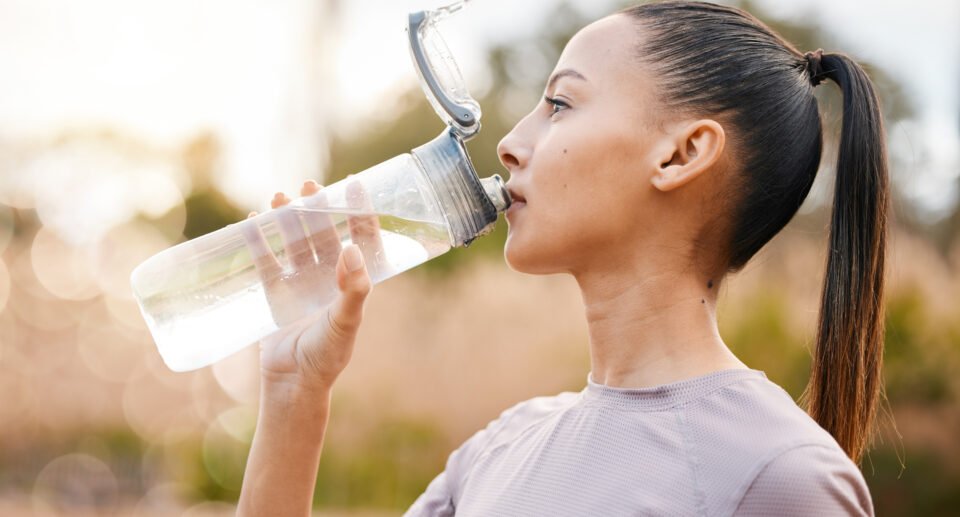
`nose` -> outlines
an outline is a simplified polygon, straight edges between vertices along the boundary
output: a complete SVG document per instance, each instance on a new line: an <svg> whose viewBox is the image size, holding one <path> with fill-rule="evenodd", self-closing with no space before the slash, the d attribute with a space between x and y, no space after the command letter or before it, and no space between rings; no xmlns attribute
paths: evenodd
<svg viewBox="0 0 960 517"><path fill-rule="evenodd" d="M509 133L502 138L497 147L498 156L501 162L511 175L517 170L524 168L527 164L531 155L530 145L521 137L520 129L524 122L522 119Z"/></svg>

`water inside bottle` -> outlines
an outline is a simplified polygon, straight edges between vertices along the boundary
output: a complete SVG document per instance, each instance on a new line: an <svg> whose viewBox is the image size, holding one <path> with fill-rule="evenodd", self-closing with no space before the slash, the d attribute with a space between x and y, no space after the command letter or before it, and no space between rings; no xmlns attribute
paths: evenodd
<svg viewBox="0 0 960 517"><path fill-rule="evenodd" d="M360 247L372 280L376 283L407 270L449 250L449 234L446 222L411 219L351 209L324 209L288 206L265 213L214 232L203 249L197 249L188 241L159 254L143 264L134 273L134 282L144 315L166 364L173 370L184 371L202 367L229 355L293 322L323 310L338 294L335 269L341 247L352 242Z"/></svg>

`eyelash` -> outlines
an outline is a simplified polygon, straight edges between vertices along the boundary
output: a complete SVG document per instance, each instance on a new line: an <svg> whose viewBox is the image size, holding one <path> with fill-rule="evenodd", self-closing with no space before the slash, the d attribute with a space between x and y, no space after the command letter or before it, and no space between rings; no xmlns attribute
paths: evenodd
<svg viewBox="0 0 960 517"><path fill-rule="evenodd" d="M544 99L551 107L552 111L551 113L551 117L556 114L565 109L570 108L570 105L565 102L558 99L545 96Z"/></svg>

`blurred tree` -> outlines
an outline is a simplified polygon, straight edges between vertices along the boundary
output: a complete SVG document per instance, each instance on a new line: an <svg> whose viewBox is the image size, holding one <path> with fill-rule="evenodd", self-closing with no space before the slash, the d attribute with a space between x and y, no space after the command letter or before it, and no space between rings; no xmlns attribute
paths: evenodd
<svg viewBox="0 0 960 517"><path fill-rule="evenodd" d="M941 249L947 252L955 248L954 246L960 247L960 170L956 170L953 188L953 194L952 209L948 215L937 225L935 234L937 242L941 244ZM960 133L960 111L958 111L957 126L958 133ZM957 161L954 165L960 169L960 156L958 156ZM955 144L960 149L960 141ZM960 84L958 84L957 91L960 91ZM960 48L957 53L960 54Z"/></svg>
<svg viewBox="0 0 960 517"><path fill-rule="evenodd" d="M193 186L191 193L185 198L186 220L183 233L188 240L211 232L242 219L246 215L220 191L215 188L213 178L214 172L221 153L221 145L216 135L210 132L204 132L193 139L185 146L181 154L182 165L189 175Z"/></svg>

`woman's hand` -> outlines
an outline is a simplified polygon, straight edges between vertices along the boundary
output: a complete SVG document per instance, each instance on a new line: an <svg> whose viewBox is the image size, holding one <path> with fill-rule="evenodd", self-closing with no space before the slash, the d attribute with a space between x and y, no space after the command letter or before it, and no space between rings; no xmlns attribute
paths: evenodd
<svg viewBox="0 0 960 517"><path fill-rule="evenodd" d="M266 390L273 384L280 384L286 387L328 390L349 361L363 314L364 301L373 287L364 256L374 258L373 267L379 267L378 258L383 256L378 217L374 215L348 217L352 243L342 248L340 237L329 214L321 211L283 209L291 200L281 192L271 201L290 271L284 270L257 225L252 224L244 228L244 235L265 289L265 293L275 320L282 329L261 341L261 369ZM316 182L308 181L302 186L301 195L308 198L304 203L306 208L322 209L326 203L321 188ZM359 183L352 183L347 189L361 199L366 197Z"/></svg>
<svg viewBox="0 0 960 517"><path fill-rule="evenodd" d="M329 215L321 210L296 212L284 206L291 200L280 192L272 201L286 257L291 267L284 271L256 223L243 226L244 237L252 254L274 317L281 329L261 342L261 398L257 426L246 467L237 515L310 515L318 464L329 414L331 387L349 361L363 314L363 304L373 285L365 264L372 264L374 272L384 266L379 221L376 215L350 216L348 220L352 244L341 249L340 237ZM321 187L311 180L301 188L305 208L323 208L324 198ZM347 186L348 195L361 202L366 196L358 181Z"/></svg>

